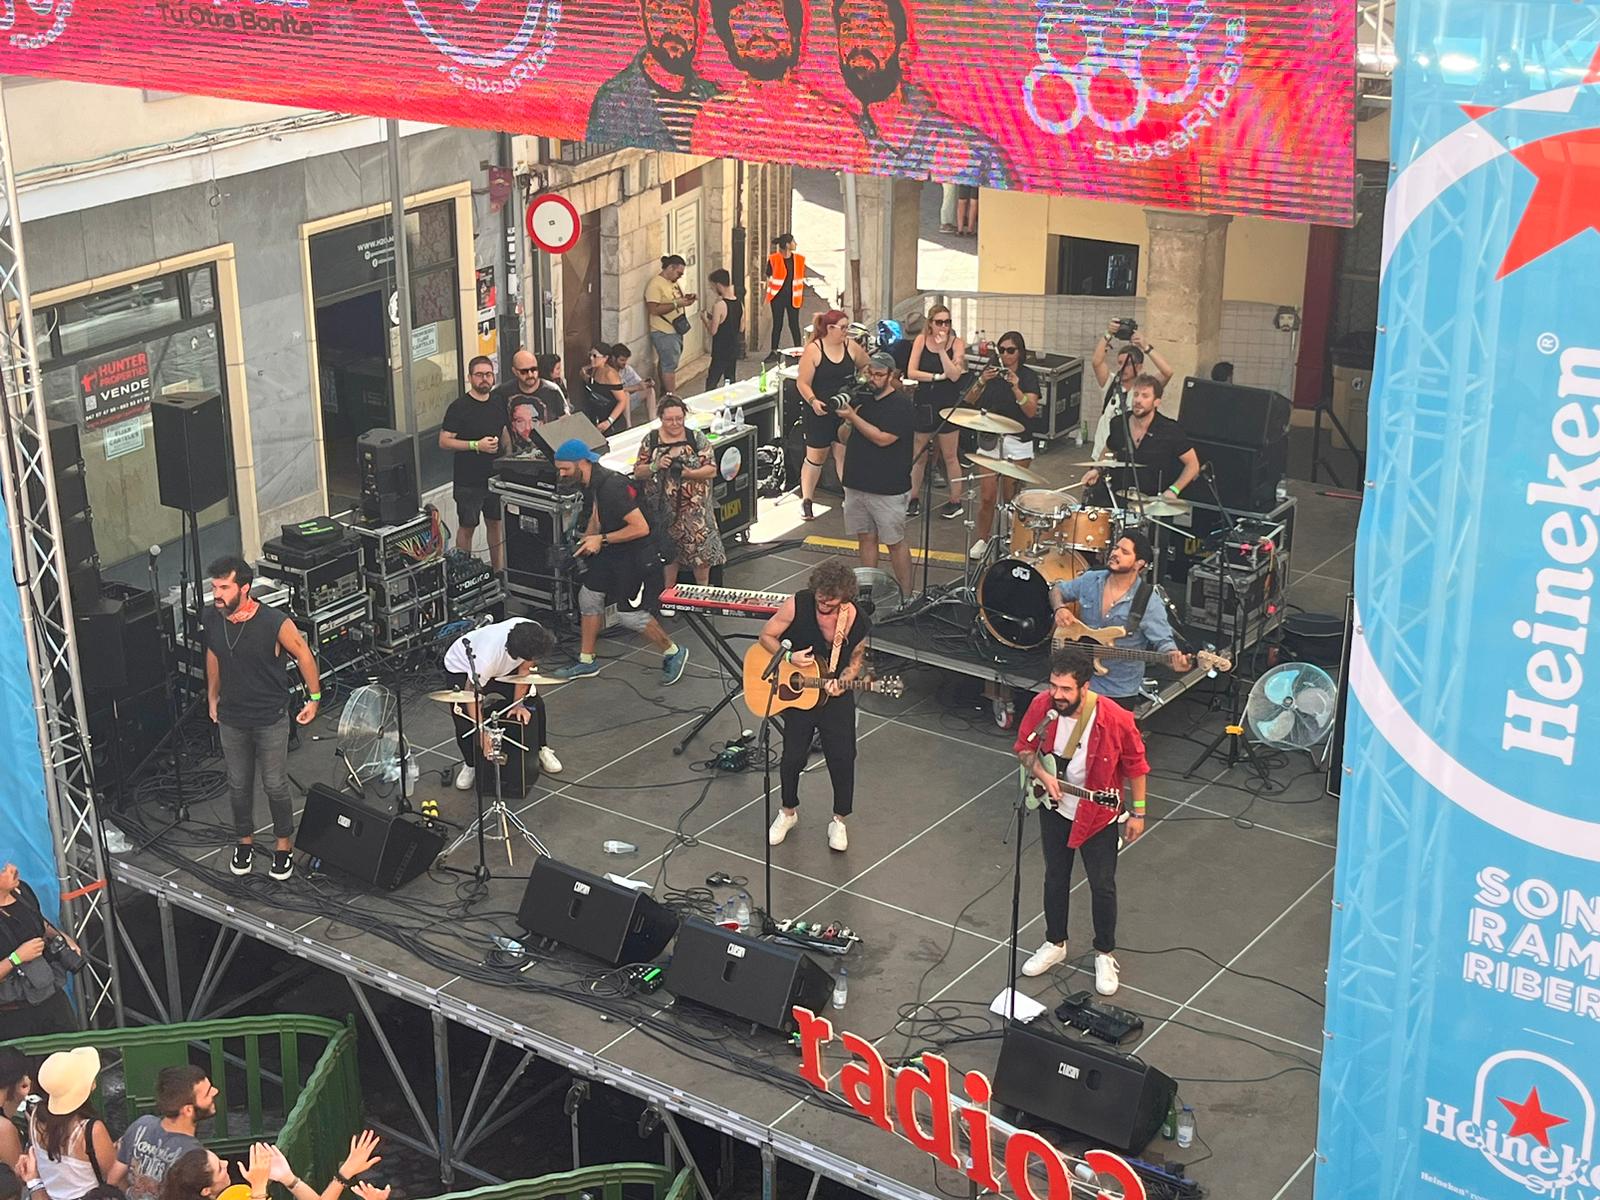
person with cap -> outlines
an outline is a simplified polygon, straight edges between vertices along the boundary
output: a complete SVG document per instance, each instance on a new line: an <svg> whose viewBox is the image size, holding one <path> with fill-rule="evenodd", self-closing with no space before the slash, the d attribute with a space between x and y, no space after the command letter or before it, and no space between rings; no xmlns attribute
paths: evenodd
<svg viewBox="0 0 1600 1200"><path fill-rule="evenodd" d="M1172 670L1182 673L1192 669L1193 659L1177 647L1164 598L1145 571L1153 560L1153 549L1146 534L1135 530L1122 535L1108 553L1105 568L1089 570L1076 578L1057 582L1049 593L1058 628L1069 623L1068 603L1077 603L1081 621L1092 628L1120 627L1128 632L1114 642L1115 648L1165 651ZM1100 663L1105 673L1097 673L1087 686L1097 694L1114 700L1131 711L1140 699L1144 680L1144 660L1131 657L1108 656Z"/></svg>
<svg viewBox="0 0 1600 1200"><path fill-rule="evenodd" d="M845 447L842 480L844 491L843 517L846 531L857 536L861 566L872 568L878 565L880 545L885 547L903 599L910 596L912 585L910 546L906 538L907 506L910 495L915 426L913 404L902 386L900 373L892 355L880 350L869 358L866 373L872 395L856 404L841 403L836 411L841 423L838 438Z"/></svg>
<svg viewBox="0 0 1600 1200"><path fill-rule="evenodd" d="M617 623L639 632L663 652L662 685L671 686L682 677L688 661L687 647L677 646L653 614L660 591L656 539L640 505L638 491L629 479L600 465L599 456L579 438L564 441L554 452L558 474L563 484L575 484L584 494L584 509L579 521L584 532L575 552L586 564L578 594L582 644L578 663L554 673L567 680L599 673L595 650L604 625L606 605L617 605Z"/></svg>
<svg viewBox="0 0 1600 1200"><path fill-rule="evenodd" d="M121 1186L128 1167L117 1158L116 1146L103 1119L98 1115L91 1098L101 1066L99 1052L91 1046L50 1054L39 1068L36 1081L47 1102L34 1108L29 1121L30 1143L35 1153L37 1174L51 1200L78 1200L102 1185Z"/></svg>
<svg viewBox="0 0 1600 1200"><path fill-rule="evenodd" d="M38 899L12 862L0 866L0 1041L77 1029L77 1017L63 989L68 975L57 955L47 955L47 946L59 935L74 954L79 953L77 944L44 916Z"/></svg>

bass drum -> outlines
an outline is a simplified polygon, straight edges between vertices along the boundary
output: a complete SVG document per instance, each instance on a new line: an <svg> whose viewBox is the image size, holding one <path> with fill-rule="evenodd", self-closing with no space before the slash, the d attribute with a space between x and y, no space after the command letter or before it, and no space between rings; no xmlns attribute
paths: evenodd
<svg viewBox="0 0 1600 1200"><path fill-rule="evenodd" d="M1007 647L1024 650L1035 649L1049 642L1054 625L1054 616L1049 593L1053 584L1077 577L1089 568L1086 560L1074 551L1053 552L1035 563L1015 558L1000 559L984 572L977 590L979 624L994 640Z"/></svg>

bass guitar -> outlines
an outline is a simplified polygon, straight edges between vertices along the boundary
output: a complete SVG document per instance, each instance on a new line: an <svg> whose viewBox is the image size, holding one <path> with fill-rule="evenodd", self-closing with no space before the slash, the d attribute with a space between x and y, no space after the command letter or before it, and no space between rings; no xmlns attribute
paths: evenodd
<svg viewBox="0 0 1600 1200"><path fill-rule="evenodd" d="M748 649L743 660L743 700L755 718L764 718L769 712L774 715L792 708L809 709L817 706L824 697L823 686L828 681L823 677L819 662L803 665L790 662L780 663L773 678L765 679L772 662L772 654L757 642ZM904 685L899 677L857 679L842 684L846 690L878 693L897 698L903 695Z"/></svg>
<svg viewBox="0 0 1600 1200"><path fill-rule="evenodd" d="M1119 626L1096 628L1088 626L1068 610L1060 610L1067 611L1068 623L1064 626L1057 624L1052 635L1052 648L1074 645L1090 652L1094 657L1096 674L1103 675L1107 670L1100 659L1105 658L1132 659L1149 662L1167 662L1167 652L1123 647L1114 644L1116 640L1126 635L1127 631ZM1201 668L1209 671L1230 672L1233 665L1230 658L1210 651L1199 650L1194 653L1196 664Z"/></svg>

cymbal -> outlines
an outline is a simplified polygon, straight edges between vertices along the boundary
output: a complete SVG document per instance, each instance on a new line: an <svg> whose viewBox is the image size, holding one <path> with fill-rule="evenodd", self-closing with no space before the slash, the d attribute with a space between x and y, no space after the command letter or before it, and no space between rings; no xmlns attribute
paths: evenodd
<svg viewBox="0 0 1600 1200"><path fill-rule="evenodd" d="M462 703L472 703L477 698L471 690L453 690L447 689L427 693L426 698L438 702L451 704Z"/></svg>
<svg viewBox="0 0 1600 1200"><path fill-rule="evenodd" d="M1139 464L1117 460L1092 460L1065 464L1069 466L1091 468L1132 468Z"/></svg>
<svg viewBox="0 0 1600 1200"><path fill-rule="evenodd" d="M564 678L535 673L523 675L511 675L496 677L496 682L506 683L515 685L526 684L536 686L554 686L570 681Z"/></svg>
<svg viewBox="0 0 1600 1200"><path fill-rule="evenodd" d="M966 462L981 469L1029 483L1042 485L1048 482L1045 477L1027 467L1002 459L975 453L968 455Z"/></svg>
<svg viewBox="0 0 1600 1200"><path fill-rule="evenodd" d="M963 407L953 407L940 410L940 417L955 425L982 433L1001 434L1019 434L1023 432L1023 426L1015 420L979 409Z"/></svg>
<svg viewBox="0 0 1600 1200"><path fill-rule="evenodd" d="M1193 512L1193 503L1165 495L1157 496L1150 496L1129 492L1124 499L1129 509L1137 510L1150 517L1174 517L1187 515Z"/></svg>

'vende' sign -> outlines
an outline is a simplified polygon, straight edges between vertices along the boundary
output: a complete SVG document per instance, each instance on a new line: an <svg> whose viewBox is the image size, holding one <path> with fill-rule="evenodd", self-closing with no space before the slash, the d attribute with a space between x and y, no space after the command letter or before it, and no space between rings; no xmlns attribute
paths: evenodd
<svg viewBox="0 0 1600 1200"><path fill-rule="evenodd" d="M95 429L139 416L149 409L152 393L148 354L142 349L87 362L78 369L86 428Z"/></svg>
<svg viewBox="0 0 1600 1200"><path fill-rule="evenodd" d="M215 95L593 142L1214 211L1350 224L1354 182L1354 7L1349 0L1172 0L1135 3L1083 0L605 0L17 0L3 0L0 71Z"/></svg>
<svg viewBox="0 0 1600 1200"><path fill-rule="evenodd" d="M937 1055L923 1054L924 1071L908 1065L892 1072L874 1045L846 1031L840 1035L841 1044L855 1057L839 1070L837 1090L852 1108L886 1131L895 1132L954 1171L963 1172L983 1191L1000 1194L1008 1190L1020 1200L1072 1200L1072 1176L1060 1152L1042 1137L1026 1129L1010 1133L998 1162L994 1153L988 1105L993 1091L989 1079L979 1071L968 1071L960 1079L965 1101L957 1118L950 1063ZM820 1091L829 1091L820 1048L835 1037L831 1022L798 1005L792 1010L801 1040L801 1076ZM1091 1170L1115 1183L1121 1200L1145 1200L1143 1181L1121 1157L1097 1148L1082 1155ZM1034 1188L1028 1172L1034 1159L1041 1164L1049 1184L1043 1196ZM956 1150L956 1121L965 1126L971 1161L965 1163ZM928 1127L922 1127L914 1106L919 1095L928 1102L930 1115ZM1098 1200L1112 1200L1113 1194L1101 1190Z"/></svg>

